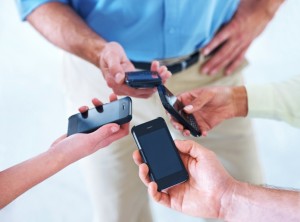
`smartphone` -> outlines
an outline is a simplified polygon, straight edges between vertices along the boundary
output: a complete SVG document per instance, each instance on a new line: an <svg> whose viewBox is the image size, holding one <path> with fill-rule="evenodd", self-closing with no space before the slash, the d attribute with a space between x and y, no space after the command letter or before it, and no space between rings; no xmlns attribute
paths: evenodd
<svg viewBox="0 0 300 222"><path fill-rule="evenodd" d="M178 100L176 96L171 93L164 85L161 85L157 87L159 95L160 98L163 105L167 112L171 114L176 120L184 126L184 128L189 130L194 137L196 137L201 136L201 132L199 128L195 118L192 114L188 114L184 112L183 107L184 109L184 105Z"/></svg>
<svg viewBox="0 0 300 222"><path fill-rule="evenodd" d="M68 131L67 135L69 136L76 133L88 133L92 132L96 130L102 126L109 123L116 123L120 125L124 124L128 122L132 119L132 101L130 97L124 97L124 98L114 101L110 103L104 104L101 106L90 109L84 113L78 113L73 115L69 117L68 122Z"/></svg>
<svg viewBox="0 0 300 222"><path fill-rule="evenodd" d="M161 84L162 82L160 77L158 73L153 71L134 71L132 72L125 72L125 81L128 86L135 88L153 88Z"/></svg>
<svg viewBox="0 0 300 222"><path fill-rule="evenodd" d="M150 178L157 183L159 191L175 185L184 182L188 180L188 174L185 168L181 159L178 151L173 140L166 124L163 118L160 117L150 121L137 126L134 126L131 131L134 139L137 145L144 162L148 165Z"/></svg>

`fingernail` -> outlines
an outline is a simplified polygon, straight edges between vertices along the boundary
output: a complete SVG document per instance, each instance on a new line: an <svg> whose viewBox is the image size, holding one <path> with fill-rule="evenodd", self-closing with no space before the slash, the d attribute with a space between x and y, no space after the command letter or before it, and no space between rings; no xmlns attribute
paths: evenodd
<svg viewBox="0 0 300 222"><path fill-rule="evenodd" d="M210 53L210 50L209 49L205 49L203 52L203 55L206 56Z"/></svg>
<svg viewBox="0 0 300 222"><path fill-rule="evenodd" d="M206 67L202 69L202 72L206 74L207 74L209 70L208 71L208 67L207 69Z"/></svg>
<svg viewBox="0 0 300 222"><path fill-rule="evenodd" d="M119 84L123 82L123 75L121 73L117 73L115 77L116 84L117 83Z"/></svg>
<svg viewBox="0 0 300 222"><path fill-rule="evenodd" d="M216 70L212 70L211 73L213 75L214 75L219 71L215 69Z"/></svg>
<svg viewBox="0 0 300 222"><path fill-rule="evenodd" d="M113 126L111 129L111 130L114 134L116 132L121 128L119 126Z"/></svg>
<svg viewBox="0 0 300 222"><path fill-rule="evenodd" d="M187 105L189 106L185 106L184 109L186 111L190 111L194 108L193 107L192 105Z"/></svg>

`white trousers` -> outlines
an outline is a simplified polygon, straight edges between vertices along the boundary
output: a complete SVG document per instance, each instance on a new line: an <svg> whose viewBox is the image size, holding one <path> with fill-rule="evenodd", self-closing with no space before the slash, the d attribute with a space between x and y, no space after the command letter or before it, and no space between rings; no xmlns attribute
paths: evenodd
<svg viewBox="0 0 300 222"><path fill-rule="evenodd" d="M167 209L163 207L153 206L156 212L154 220L151 212L146 188L138 178L138 169L132 159L132 152L137 148L130 134L124 138L82 160L83 171L94 208L94 221L101 222L121 222L182 221L187 222L200 220ZM245 181L256 184L263 183L250 119L242 118L237 118L226 121L208 133L207 137L189 138L214 151L230 174L238 180ZM65 54L63 64L63 78L67 101L68 115L76 113L79 106L86 104L92 107L91 99L96 97L107 103L109 94L113 91L107 85L99 69L85 61L72 55ZM207 85L243 85L243 80L239 70L226 78L221 74L212 77L199 74L199 63L180 73L173 75L167 84L168 89L175 94ZM157 93L148 99L139 99L133 98L133 118L131 126L140 124L160 116L165 118L167 123L169 123ZM169 127L174 139L184 139L170 124Z"/></svg>

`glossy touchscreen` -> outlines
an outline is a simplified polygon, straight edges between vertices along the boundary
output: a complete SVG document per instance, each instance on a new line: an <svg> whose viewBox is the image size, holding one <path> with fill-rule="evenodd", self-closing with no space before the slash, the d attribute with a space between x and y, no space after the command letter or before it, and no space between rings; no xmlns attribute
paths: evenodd
<svg viewBox="0 0 300 222"><path fill-rule="evenodd" d="M151 170L156 180L158 180L169 175L179 172L183 170L179 157L174 149L176 148L172 143L168 134L167 130L163 128L154 131L149 133L138 138L140 145L143 149L144 156L145 156L149 166L151 166Z"/></svg>

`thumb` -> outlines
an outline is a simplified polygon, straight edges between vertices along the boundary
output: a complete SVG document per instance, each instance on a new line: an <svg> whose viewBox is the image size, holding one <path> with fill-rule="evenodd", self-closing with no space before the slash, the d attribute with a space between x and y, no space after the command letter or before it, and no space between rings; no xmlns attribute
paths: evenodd
<svg viewBox="0 0 300 222"><path fill-rule="evenodd" d="M101 127L95 131L89 134L87 134L94 143L98 143L100 141L105 139L109 137L113 134L119 131L120 130L120 126L119 125L114 123L109 123L111 124L107 124Z"/></svg>
<svg viewBox="0 0 300 222"><path fill-rule="evenodd" d="M207 150L207 149L203 147L199 144L191 140L184 140L186 141L180 140L175 140L175 144L179 151L184 154L187 154L194 158L198 160L200 160L201 156L201 154Z"/></svg>
<svg viewBox="0 0 300 222"><path fill-rule="evenodd" d="M186 113L191 114L202 109L202 108L209 100L209 98L204 96L200 96L202 97L199 97L195 99L188 105L187 105L183 108Z"/></svg>

